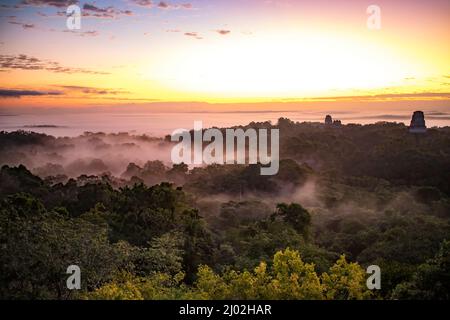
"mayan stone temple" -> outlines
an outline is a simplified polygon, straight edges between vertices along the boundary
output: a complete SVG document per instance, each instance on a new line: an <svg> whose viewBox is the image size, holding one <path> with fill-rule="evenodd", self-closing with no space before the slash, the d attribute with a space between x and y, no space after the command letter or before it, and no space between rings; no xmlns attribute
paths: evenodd
<svg viewBox="0 0 450 320"><path fill-rule="evenodd" d="M426 131L426 126L424 117L424 113L421 111L415 111L413 114L409 128L409 132L412 133L425 133Z"/></svg>

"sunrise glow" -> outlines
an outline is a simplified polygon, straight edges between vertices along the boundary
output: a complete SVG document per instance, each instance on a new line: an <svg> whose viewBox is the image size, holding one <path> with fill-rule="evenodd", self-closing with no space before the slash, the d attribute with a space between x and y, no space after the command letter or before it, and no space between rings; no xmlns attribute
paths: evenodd
<svg viewBox="0 0 450 320"><path fill-rule="evenodd" d="M400 99L448 100L450 65L448 57L450 50L450 4L446 1L434 1L433 7L417 1L381 1L377 4L381 10L381 28L373 31L366 25L369 15L366 11L369 4L359 1L329 3L324 1L313 4L300 1L276 1L268 2L248 0L244 6L236 1L151 2L131 1L80 3L82 13L80 30L67 30L65 7L42 1L30 1L26 3L11 1L0 9L0 45L1 59L0 87L6 92L0 101L0 107L27 106L77 106L151 103L168 101L177 102L191 101L208 102L260 102L289 99L294 101L332 97L359 97L394 94ZM424 98L423 93L434 93ZM39 94L26 94L29 90Z"/></svg>

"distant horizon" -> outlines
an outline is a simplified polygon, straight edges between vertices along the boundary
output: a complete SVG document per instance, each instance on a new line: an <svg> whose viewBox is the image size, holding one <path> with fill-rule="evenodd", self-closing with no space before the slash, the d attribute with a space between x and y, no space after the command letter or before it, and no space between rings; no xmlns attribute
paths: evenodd
<svg viewBox="0 0 450 320"><path fill-rule="evenodd" d="M67 10L72 1L32 1L8 0L0 8L0 129L10 130L30 126L73 134L86 131L106 130L112 132L135 130L159 135L181 127L191 127L194 120L203 120L206 125L229 126L276 119L288 115L295 121L322 121L327 113L347 123L365 123L394 120L408 124L413 111L424 111L428 125L446 126L450 124L450 41L450 2L444 0L420 1L379 1L373 6L356 0L329 2L321 0L312 3L287 0L265 1L202 0L161 2L132 0L75 2L81 12L79 29L69 29ZM38 127L46 125L59 126L54 128Z"/></svg>
<svg viewBox="0 0 450 320"><path fill-rule="evenodd" d="M334 119L342 120L342 124L358 124L362 125L373 124L380 122L401 123L408 127L413 113L409 111L393 113L365 113L358 111L336 111L329 110L325 112L319 111L313 112L291 111L270 111L204 112L140 112L136 113L130 112L83 112L79 110L75 113L21 114L5 116L0 116L0 131L14 131L21 130L47 134L57 137L69 136L73 137L81 135L85 132L102 133L113 133L126 132L134 134L144 134L156 137L163 137L177 129L183 128L189 130L193 128L194 121L204 121L204 128L217 127L223 128L249 124L253 122L261 122L270 121L274 125L279 118L284 117L296 122L323 123L326 115L330 114ZM427 127L436 127L442 128L450 126L450 112L438 112L430 110L425 112L425 119Z"/></svg>

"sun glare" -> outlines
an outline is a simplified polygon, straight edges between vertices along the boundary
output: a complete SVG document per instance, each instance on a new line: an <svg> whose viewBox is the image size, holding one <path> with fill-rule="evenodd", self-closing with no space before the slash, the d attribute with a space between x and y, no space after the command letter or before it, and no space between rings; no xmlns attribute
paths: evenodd
<svg viewBox="0 0 450 320"><path fill-rule="evenodd" d="M193 47L180 53L175 53L150 73L160 75L159 80L167 86L172 86L180 90L202 94L249 97L253 96L278 97L293 97L329 94L333 89L342 92L357 90L367 90L389 86L400 85L403 79L409 74L411 69L406 62L390 50L364 41L320 34L305 35L301 34L288 34L283 36L267 36L250 40L242 39L231 44L226 42L222 44L210 43L197 47Z"/></svg>

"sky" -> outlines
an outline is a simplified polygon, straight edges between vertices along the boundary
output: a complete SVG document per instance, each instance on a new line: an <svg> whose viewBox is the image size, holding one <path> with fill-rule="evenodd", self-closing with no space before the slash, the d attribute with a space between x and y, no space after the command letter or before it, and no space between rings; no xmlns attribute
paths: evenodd
<svg viewBox="0 0 450 320"><path fill-rule="evenodd" d="M432 103L448 110L450 103L450 0L409 1L353 0L349 1L259 0L213 0L155 1L145 0L83 1L75 2L81 9L81 30L68 30L66 9L74 1L56 0L0 1L0 108L81 108L146 105L164 109L169 102L181 109L190 102L204 103L211 108L226 105L247 105L254 109L293 106L297 103L320 102L354 105L376 102L425 105ZM371 4L380 8L380 20L368 9ZM374 28L367 20L379 22L379 28Z"/></svg>

